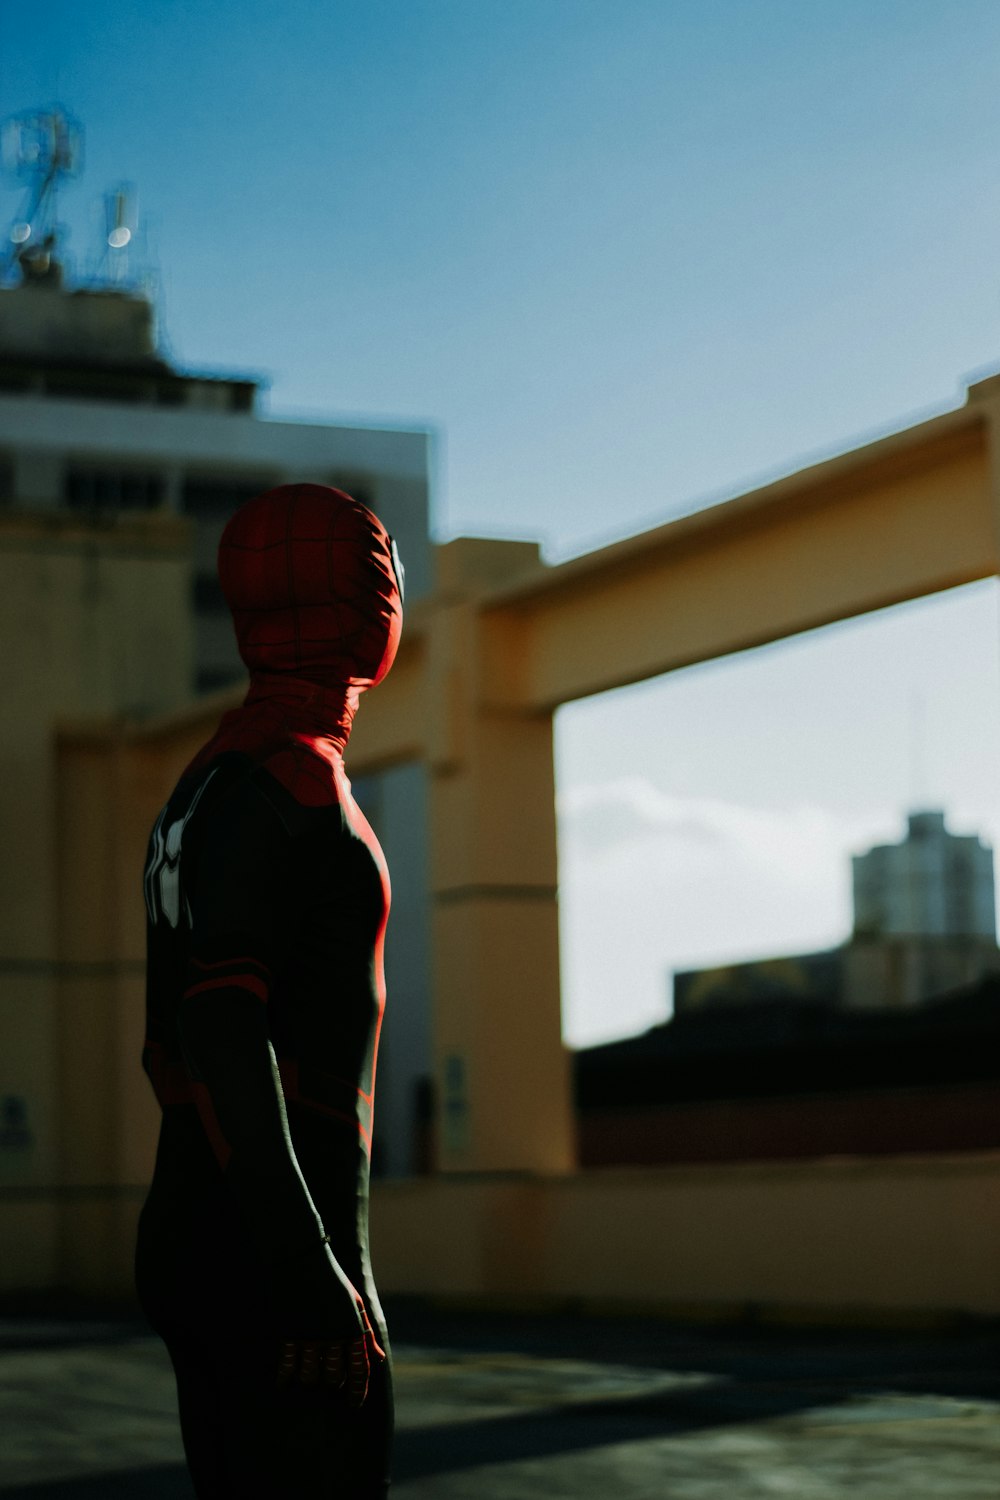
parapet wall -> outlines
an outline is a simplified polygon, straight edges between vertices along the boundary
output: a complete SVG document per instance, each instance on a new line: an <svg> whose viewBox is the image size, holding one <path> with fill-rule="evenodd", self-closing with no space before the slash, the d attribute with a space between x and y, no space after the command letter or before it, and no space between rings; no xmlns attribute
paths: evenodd
<svg viewBox="0 0 1000 1500"><path fill-rule="evenodd" d="M958 1155L602 1170L556 1178L460 1177L377 1183L373 1189L372 1252L377 1283L387 1293L513 1305L631 1311L684 1316L742 1316L877 1322L1000 1316L1000 1151Z"/></svg>

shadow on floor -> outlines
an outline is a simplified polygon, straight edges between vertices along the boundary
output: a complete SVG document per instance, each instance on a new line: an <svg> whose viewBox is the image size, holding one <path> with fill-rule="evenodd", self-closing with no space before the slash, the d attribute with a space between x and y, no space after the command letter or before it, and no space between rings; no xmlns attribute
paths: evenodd
<svg viewBox="0 0 1000 1500"><path fill-rule="evenodd" d="M194 1500L194 1493L185 1465L160 1465L151 1468L26 1485L0 1491L4 1500Z"/></svg>
<svg viewBox="0 0 1000 1500"><path fill-rule="evenodd" d="M413 1304L398 1304L387 1309L395 1343L468 1355L495 1353L633 1367L703 1377L703 1383L614 1397L568 1401L545 1409L522 1410L404 1430L396 1436L393 1470L397 1483L518 1460L551 1458L612 1444L636 1442L721 1426L760 1422L866 1399L920 1417L929 1398L1000 1401L1000 1339L996 1327L979 1325L966 1332L918 1334L741 1327L697 1328L633 1319L494 1317L444 1312ZM183 1465L162 1465L135 1471L26 1485L0 1492L0 1500L192 1500L193 1491Z"/></svg>

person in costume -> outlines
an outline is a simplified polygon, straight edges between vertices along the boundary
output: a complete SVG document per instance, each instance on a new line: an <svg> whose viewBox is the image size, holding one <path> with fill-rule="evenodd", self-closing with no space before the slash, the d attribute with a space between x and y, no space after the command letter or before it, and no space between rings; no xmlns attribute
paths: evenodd
<svg viewBox="0 0 1000 1500"><path fill-rule="evenodd" d="M242 506L226 525L219 548L219 576L250 678L249 693L183 771L150 834L144 876L147 917L147 1031L142 1061L163 1112L153 1181L139 1220L135 1277L141 1305L174 1363L185 1455L199 1499L370 1500L386 1496L393 1416L390 1349L367 1250L368 1183L378 1039L385 1001L383 947L390 896L388 871L378 841L351 794L343 758L360 695L386 676L397 650L402 622L403 574L393 540L373 512L340 490L310 483L273 488Z"/></svg>

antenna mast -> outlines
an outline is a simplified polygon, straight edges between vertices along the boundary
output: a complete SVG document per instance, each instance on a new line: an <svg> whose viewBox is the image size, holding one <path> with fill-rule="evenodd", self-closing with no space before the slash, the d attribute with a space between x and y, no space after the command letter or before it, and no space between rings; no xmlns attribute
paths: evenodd
<svg viewBox="0 0 1000 1500"><path fill-rule="evenodd" d="M130 263L131 251L135 244L137 225L135 206L135 189L129 183L123 183L104 195L105 221L105 244L99 272L106 271L112 286L121 288L129 284L131 267Z"/></svg>
<svg viewBox="0 0 1000 1500"><path fill-rule="evenodd" d="M56 192L62 180L77 175L82 163L82 129L60 105L45 111L30 111L8 118L0 128L0 155L5 173L29 185L20 216L9 227L6 246L0 251L0 285L16 267L25 282L60 284L63 270L55 255L58 233L55 217Z"/></svg>
<svg viewBox="0 0 1000 1500"><path fill-rule="evenodd" d="M911 808L918 809L921 803L926 797L924 714L925 704L924 696L917 688L912 688L910 695L911 738L910 751Z"/></svg>

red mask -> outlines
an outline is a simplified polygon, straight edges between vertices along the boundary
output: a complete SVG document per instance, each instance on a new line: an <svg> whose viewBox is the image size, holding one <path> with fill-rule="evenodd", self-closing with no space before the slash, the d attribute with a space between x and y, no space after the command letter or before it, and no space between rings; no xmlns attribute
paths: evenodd
<svg viewBox="0 0 1000 1500"><path fill-rule="evenodd" d="M245 503L227 523L219 546L219 574L223 592L232 611L240 653L250 672L250 688L242 708L225 714L215 735L196 757L189 770L229 749L267 758L270 769L305 802L329 795L325 780L317 791L293 747L297 743L334 762L344 753L360 694L386 676L395 656L402 626L403 572L393 540L373 512L339 489L315 484L291 484L272 489Z"/></svg>
<svg viewBox="0 0 1000 1500"><path fill-rule="evenodd" d="M386 676L396 654L402 623L402 579L393 541L375 514L341 490L316 484L289 484L272 489L245 503L228 522L220 543L218 561L221 587L232 612L241 657L250 671L252 687L291 677L320 687L368 689Z"/></svg>

